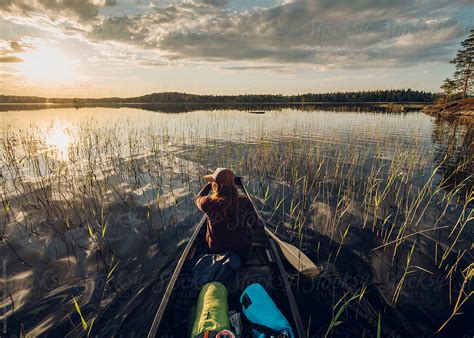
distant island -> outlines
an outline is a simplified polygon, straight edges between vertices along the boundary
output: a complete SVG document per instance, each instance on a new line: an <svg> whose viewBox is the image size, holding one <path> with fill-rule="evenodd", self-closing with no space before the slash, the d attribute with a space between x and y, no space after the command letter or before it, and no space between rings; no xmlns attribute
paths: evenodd
<svg viewBox="0 0 474 338"><path fill-rule="evenodd" d="M435 93L405 89L398 89L396 90L383 90L348 92L312 93L296 95L199 95L175 92L170 92L156 93L135 97L122 98L118 97L98 98L51 98L31 96L12 96L0 95L0 103L5 104L68 104L78 106L84 105L105 104L208 104L293 104L320 103L431 103L435 101L439 95Z"/></svg>

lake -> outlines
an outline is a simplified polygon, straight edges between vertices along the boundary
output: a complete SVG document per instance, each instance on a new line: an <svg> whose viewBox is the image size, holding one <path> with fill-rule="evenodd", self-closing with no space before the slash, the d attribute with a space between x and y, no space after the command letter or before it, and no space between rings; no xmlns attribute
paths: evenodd
<svg viewBox="0 0 474 338"><path fill-rule="evenodd" d="M142 336L146 334L172 271L200 214L194 205L193 198L203 184L202 176L221 166L230 168L243 178L269 225L280 237L300 247L324 272L311 281L288 270L309 336L319 337L325 334L334 312L353 294L361 294L359 299L349 303L332 336L376 336L378 327L384 336L433 336L438 329L446 336L472 336L473 301L462 303L472 289L473 204L474 132L471 126L450 124L416 112L399 113L304 110L286 107L261 114L251 114L244 110L201 110L178 113L167 113L130 107L114 108L87 107L0 111L0 180L3 276L4 290L0 305L0 318L6 321L9 336L31 335L76 336L84 333L75 302L89 325L94 318L91 335ZM465 313L450 318L454 310Z"/></svg>

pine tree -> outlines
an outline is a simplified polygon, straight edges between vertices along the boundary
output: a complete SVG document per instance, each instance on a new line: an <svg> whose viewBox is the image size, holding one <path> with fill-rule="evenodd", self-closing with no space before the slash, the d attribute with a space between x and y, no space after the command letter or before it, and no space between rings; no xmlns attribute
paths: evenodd
<svg viewBox="0 0 474 338"><path fill-rule="evenodd" d="M443 90L444 98L444 107L446 108L447 103L451 100L452 97L455 92L456 88L456 81L453 80L449 78L446 78L440 88Z"/></svg>
<svg viewBox="0 0 474 338"><path fill-rule="evenodd" d="M455 65L456 69L454 76L454 80L456 84L456 89L459 91L463 98L473 93L473 88L474 80L473 76L474 70L474 30L471 30L471 32L467 39L461 43L462 49L459 50L455 58L450 62Z"/></svg>

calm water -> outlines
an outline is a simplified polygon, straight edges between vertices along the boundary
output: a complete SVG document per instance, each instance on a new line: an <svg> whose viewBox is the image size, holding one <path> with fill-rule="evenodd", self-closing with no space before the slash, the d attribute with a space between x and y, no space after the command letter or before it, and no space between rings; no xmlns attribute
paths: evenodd
<svg viewBox="0 0 474 338"><path fill-rule="evenodd" d="M398 114L282 110L259 115L236 110L198 111L175 114L128 108L53 109L0 112L0 191L3 207L0 223L5 240L2 247L4 295L0 296L1 318L5 320L8 337L22 334L59 336L83 334L73 298L77 301L87 322L94 320L91 335L143 336L150 325L167 281L193 226L200 215L193 205L192 199L202 183L201 177L217 166L229 166L245 179L269 222L283 238L295 241L325 272L313 282L290 272L308 330L312 336L323 336L331 319L333 305L347 292L366 290L363 300L348 307L334 336L375 336L379 315L384 336L431 336L450 315L463 280L461 272L472 262L472 207L468 195L472 193L473 131L469 127L449 125L417 112ZM455 317L441 333L450 336L473 335L468 318L474 308L471 301L462 308L463 315ZM403 238L397 245L389 245L398 235ZM473 290L471 281L464 290ZM403 275L408 263L410 273ZM412 246L415 254L408 258Z"/></svg>

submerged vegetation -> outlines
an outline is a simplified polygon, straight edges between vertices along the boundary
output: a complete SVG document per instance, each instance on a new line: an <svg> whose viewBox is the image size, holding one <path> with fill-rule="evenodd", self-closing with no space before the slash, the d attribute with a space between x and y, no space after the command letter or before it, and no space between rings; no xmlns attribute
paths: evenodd
<svg viewBox="0 0 474 338"><path fill-rule="evenodd" d="M470 325L462 313L472 309L472 226L474 218L473 163L473 130L441 123L433 126L428 138L414 126L408 135L388 118L375 124L364 121L351 126L350 116L332 122L332 130L324 122L333 119L330 113L294 112L290 120L287 113L272 112L261 116L235 112L195 112L187 116L157 117L137 124L129 120L101 123L85 120L66 130L61 129L63 140L59 142L40 126L33 124L21 129L7 124L0 128L0 181L2 250L6 258L8 277L4 282L10 296L0 304L11 331L34 335L51 331L89 335L146 332L169 276L170 269L199 214L193 205L193 195L198 191L202 176L218 166L227 166L245 178L270 226L283 238L302 248L314 262L323 267L323 273L313 281L292 272L293 282L310 336L340 336L350 333L361 336L419 335L440 332L468 334Z"/></svg>

